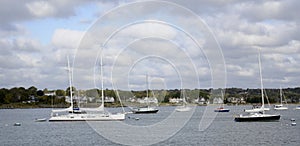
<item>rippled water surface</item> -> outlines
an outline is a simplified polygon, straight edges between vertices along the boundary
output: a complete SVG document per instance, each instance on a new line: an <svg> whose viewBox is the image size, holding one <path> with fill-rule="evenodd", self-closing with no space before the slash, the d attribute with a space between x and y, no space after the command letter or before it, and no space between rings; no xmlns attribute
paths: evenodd
<svg viewBox="0 0 300 146"><path fill-rule="evenodd" d="M281 114L281 118L279 122L234 122L233 115L242 113L241 111L246 108L250 108L250 106L227 106L232 110L228 113L219 113L208 128L202 132L198 130L200 120L206 107L197 107L195 112L192 117L180 131L170 138L154 145L300 145L300 110L292 110L296 105L290 105L289 110L277 112ZM48 118L52 109L0 109L0 145L120 145L106 139L93 130L87 122L35 122L35 118ZM173 112L175 107L160 107L160 110L157 114L141 115L128 114L123 122L130 125L143 126L152 125L165 119ZM295 119L297 124L296 126L291 126L291 118ZM21 126L14 126L12 125L17 122L21 123ZM120 111L120 109L112 108L109 111ZM135 141L134 137L128 140Z"/></svg>

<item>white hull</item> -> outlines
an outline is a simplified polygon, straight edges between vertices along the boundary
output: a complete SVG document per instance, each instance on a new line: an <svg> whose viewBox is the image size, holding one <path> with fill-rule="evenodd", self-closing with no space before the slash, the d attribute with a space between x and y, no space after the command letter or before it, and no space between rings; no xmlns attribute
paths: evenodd
<svg viewBox="0 0 300 146"><path fill-rule="evenodd" d="M175 110L178 112L187 112L191 110L191 108L187 106L178 106Z"/></svg>
<svg viewBox="0 0 300 146"><path fill-rule="evenodd" d="M239 117L249 118L262 117L270 117L275 115L267 114L253 113L254 114L244 115L239 115Z"/></svg>
<svg viewBox="0 0 300 146"><path fill-rule="evenodd" d="M250 113L256 113L264 111L268 111L271 109L269 108L253 108L255 109L244 110L245 112Z"/></svg>
<svg viewBox="0 0 300 146"><path fill-rule="evenodd" d="M300 107L299 106L294 109L296 110L300 110Z"/></svg>
<svg viewBox="0 0 300 146"><path fill-rule="evenodd" d="M274 110L288 110L288 107L284 107L283 105L275 105Z"/></svg>
<svg viewBox="0 0 300 146"><path fill-rule="evenodd" d="M61 115L53 116L48 120L51 121L113 121L124 120L125 118L125 114L119 113L117 114L71 114Z"/></svg>
<svg viewBox="0 0 300 146"><path fill-rule="evenodd" d="M35 122L44 122L48 120L45 118L38 118L40 119L35 119Z"/></svg>
<svg viewBox="0 0 300 146"><path fill-rule="evenodd" d="M288 108L286 107L282 107L278 108L274 108L274 110L288 110Z"/></svg>

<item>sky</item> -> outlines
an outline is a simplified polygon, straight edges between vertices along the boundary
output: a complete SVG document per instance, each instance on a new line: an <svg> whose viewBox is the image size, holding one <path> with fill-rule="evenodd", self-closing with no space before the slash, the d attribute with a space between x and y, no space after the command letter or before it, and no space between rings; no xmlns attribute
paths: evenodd
<svg viewBox="0 0 300 146"><path fill-rule="evenodd" d="M300 16L298 15L300 4L299 0L270 0L266 1L252 0L202 0L142 1L120 0L111 1L107 0L29 0L25 1L7 0L0 0L0 88L25 87L35 86L39 89L66 89L68 85L67 56L69 56L72 68L73 85L80 89L100 88L102 78L105 88L109 88L129 90L159 89L200 88L261 88L258 57L260 52L261 56L262 79L264 88L299 87L300 76ZM100 76L102 67L103 78Z"/></svg>

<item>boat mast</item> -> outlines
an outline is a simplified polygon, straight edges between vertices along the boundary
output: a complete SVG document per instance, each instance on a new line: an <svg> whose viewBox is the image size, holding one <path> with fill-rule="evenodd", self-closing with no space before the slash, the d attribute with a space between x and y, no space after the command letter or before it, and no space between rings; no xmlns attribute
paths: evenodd
<svg viewBox="0 0 300 146"><path fill-rule="evenodd" d="M70 94L71 102L72 114L73 112L73 97L72 92L73 94L72 89L72 79L71 75L72 77L71 70L69 61L69 57L67 55L68 66L69 78L69 82Z"/></svg>
<svg viewBox="0 0 300 146"><path fill-rule="evenodd" d="M100 68L101 74L101 93L102 105L104 108L104 94L103 87L104 89L103 80L103 68L102 55L101 56Z"/></svg>
<svg viewBox="0 0 300 146"><path fill-rule="evenodd" d="M260 79L261 85L261 90L262 104L262 111L264 115L264 96L263 87L262 72L261 65L261 61L260 48L259 51L259 55L258 59L259 63Z"/></svg>
<svg viewBox="0 0 300 146"><path fill-rule="evenodd" d="M280 86L280 94L281 106L282 104L282 88Z"/></svg>
<svg viewBox="0 0 300 146"><path fill-rule="evenodd" d="M148 72L146 75L146 88L147 88L146 92L147 102L146 100L148 108L149 108L149 96L148 89L149 91L148 78Z"/></svg>

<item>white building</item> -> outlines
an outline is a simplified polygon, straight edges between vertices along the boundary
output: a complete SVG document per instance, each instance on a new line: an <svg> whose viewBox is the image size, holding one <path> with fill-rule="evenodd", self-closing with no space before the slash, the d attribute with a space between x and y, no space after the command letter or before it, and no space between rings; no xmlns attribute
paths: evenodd
<svg viewBox="0 0 300 146"><path fill-rule="evenodd" d="M183 102L183 99L179 98L169 98L169 102L172 103L178 103Z"/></svg>
<svg viewBox="0 0 300 146"><path fill-rule="evenodd" d="M139 103L143 103L141 104L146 103L156 103L157 105L158 101L157 98L153 97L148 97L150 98L146 97L142 99L138 98L137 101Z"/></svg>

